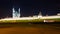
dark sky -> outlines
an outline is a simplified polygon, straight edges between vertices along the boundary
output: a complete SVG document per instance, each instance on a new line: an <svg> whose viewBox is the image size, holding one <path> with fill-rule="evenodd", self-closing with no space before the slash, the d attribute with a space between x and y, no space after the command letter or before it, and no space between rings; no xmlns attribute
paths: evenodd
<svg viewBox="0 0 60 34"><path fill-rule="evenodd" d="M21 16L26 16L39 15L37 14L41 11L43 15L47 15L46 14L50 15L54 15L58 12L56 11L60 12L60 11L57 10L60 8L60 2L55 0L0 0L0 17L7 17L7 16L11 17L12 15L12 8L14 7L15 8L19 8L20 6L21 10Z"/></svg>

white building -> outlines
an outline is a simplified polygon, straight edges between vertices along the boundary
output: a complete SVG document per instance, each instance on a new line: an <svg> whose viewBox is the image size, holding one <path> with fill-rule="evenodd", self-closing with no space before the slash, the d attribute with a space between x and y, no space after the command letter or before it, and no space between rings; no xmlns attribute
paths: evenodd
<svg viewBox="0 0 60 34"><path fill-rule="evenodd" d="M41 11L38 15L38 18L42 17Z"/></svg>
<svg viewBox="0 0 60 34"><path fill-rule="evenodd" d="M13 10L12 15L13 18L19 18L20 16L20 9L19 7L18 11L15 11L14 7L12 10Z"/></svg>

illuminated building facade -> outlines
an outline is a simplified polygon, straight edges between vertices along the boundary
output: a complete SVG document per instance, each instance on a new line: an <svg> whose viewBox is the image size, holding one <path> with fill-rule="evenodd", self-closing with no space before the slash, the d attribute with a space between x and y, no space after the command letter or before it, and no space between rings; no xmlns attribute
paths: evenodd
<svg viewBox="0 0 60 34"><path fill-rule="evenodd" d="M20 18L20 7L17 12L13 7L12 11L13 9L12 16L14 18Z"/></svg>

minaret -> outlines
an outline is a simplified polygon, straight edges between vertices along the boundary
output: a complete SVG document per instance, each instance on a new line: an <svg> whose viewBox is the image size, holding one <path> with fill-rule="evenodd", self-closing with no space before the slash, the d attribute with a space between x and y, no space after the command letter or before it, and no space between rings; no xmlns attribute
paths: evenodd
<svg viewBox="0 0 60 34"><path fill-rule="evenodd" d="M13 7L12 11L13 10L12 15L13 19L15 16L15 11Z"/></svg>
<svg viewBox="0 0 60 34"><path fill-rule="evenodd" d="M19 18L21 16L20 12L20 8L18 9L19 13Z"/></svg>

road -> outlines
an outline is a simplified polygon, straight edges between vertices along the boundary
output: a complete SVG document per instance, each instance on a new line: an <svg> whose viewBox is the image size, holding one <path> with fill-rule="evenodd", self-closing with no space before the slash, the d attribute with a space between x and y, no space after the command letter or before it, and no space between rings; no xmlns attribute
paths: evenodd
<svg viewBox="0 0 60 34"><path fill-rule="evenodd" d="M39 24L35 25L37 24L30 24L25 26L21 25L14 25L12 24L11 26L11 24L7 26L6 25L4 26L0 25L0 34L60 34L60 27L56 26L50 25Z"/></svg>

